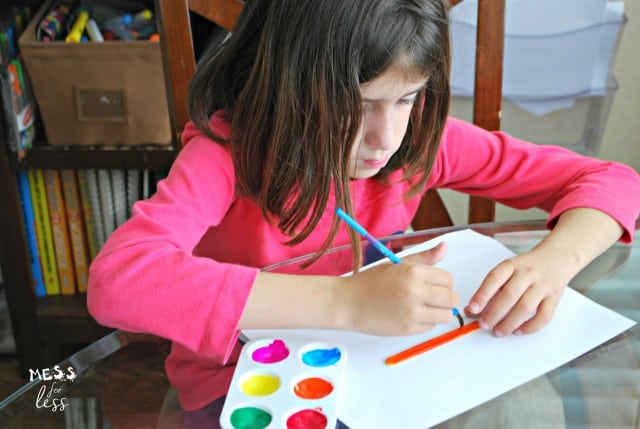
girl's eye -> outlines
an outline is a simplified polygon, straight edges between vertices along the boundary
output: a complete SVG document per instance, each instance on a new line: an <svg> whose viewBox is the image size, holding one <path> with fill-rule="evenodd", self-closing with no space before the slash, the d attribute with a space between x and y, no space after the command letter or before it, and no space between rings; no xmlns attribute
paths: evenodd
<svg viewBox="0 0 640 429"><path fill-rule="evenodd" d="M398 101L398 104L405 105L412 105L416 102L417 98L415 97L411 97L409 98L403 98Z"/></svg>

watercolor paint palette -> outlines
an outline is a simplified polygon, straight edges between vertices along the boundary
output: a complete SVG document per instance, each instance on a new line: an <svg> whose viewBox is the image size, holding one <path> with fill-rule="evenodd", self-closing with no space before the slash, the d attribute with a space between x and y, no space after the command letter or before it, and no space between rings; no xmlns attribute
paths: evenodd
<svg viewBox="0 0 640 429"><path fill-rule="evenodd" d="M347 363L347 352L341 345L323 341L304 339L284 339L272 338L249 341L243 346L223 408L220 418L221 428L229 429L333 429L337 421L336 409L343 376Z"/></svg>

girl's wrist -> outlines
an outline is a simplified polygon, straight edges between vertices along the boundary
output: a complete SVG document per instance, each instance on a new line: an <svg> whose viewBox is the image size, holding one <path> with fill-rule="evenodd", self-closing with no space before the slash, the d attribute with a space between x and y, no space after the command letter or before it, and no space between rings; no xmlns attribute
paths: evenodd
<svg viewBox="0 0 640 429"><path fill-rule="evenodd" d="M584 255L581 255L579 251L570 243L560 243L545 239L532 249L537 252L542 252L547 254L549 258L553 258L556 262L561 261L561 264L571 271L577 272L584 267Z"/></svg>
<svg viewBox="0 0 640 429"><path fill-rule="evenodd" d="M352 330L353 328L351 321L353 316L352 313L353 309L351 307L351 295L347 289L350 285L348 279L344 277L335 277L329 286L331 293L329 314L331 315L328 321L332 329L348 330Z"/></svg>

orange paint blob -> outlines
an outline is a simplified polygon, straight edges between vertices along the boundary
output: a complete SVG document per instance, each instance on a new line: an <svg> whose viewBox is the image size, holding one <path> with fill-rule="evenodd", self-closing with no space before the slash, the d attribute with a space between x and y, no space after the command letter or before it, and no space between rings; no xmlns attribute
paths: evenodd
<svg viewBox="0 0 640 429"><path fill-rule="evenodd" d="M333 385L327 380L317 377L312 377L299 381L294 387L294 391L297 396L304 399L317 399L322 398L330 394L333 390Z"/></svg>

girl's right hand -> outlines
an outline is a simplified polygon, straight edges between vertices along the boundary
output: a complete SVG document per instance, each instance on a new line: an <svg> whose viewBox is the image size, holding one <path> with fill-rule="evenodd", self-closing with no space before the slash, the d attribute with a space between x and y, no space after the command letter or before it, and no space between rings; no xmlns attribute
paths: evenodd
<svg viewBox="0 0 640 429"><path fill-rule="evenodd" d="M406 335L420 333L431 329L437 324L449 322L453 317L452 308L459 304L459 296L453 289L453 278L450 272L431 266L444 257L447 251L446 243L441 243L432 249L404 258L401 264L385 263L345 278L345 293L341 302L343 304L341 318L345 328L375 335Z"/></svg>

